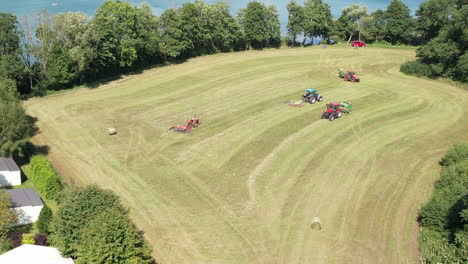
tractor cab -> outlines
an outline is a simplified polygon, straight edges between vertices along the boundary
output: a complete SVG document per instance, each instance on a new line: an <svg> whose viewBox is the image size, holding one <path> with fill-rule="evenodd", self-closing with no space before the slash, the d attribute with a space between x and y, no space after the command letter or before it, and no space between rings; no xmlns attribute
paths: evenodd
<svg viewBox="0 0 468 264"><path fill-rule="evenodd" d="M307 92L303 95L306 96L315 95L319 93L314 89L308 89L304 91Z"/></svg>
<svg viewBox="0 0 468 264"><path fill-rule="evenodd" d="M329 102L331 103L327 104L327 112L332 112L338 110L340 107L340 103L334 102ZM329 111L330 110L332 111Z"/></svg>

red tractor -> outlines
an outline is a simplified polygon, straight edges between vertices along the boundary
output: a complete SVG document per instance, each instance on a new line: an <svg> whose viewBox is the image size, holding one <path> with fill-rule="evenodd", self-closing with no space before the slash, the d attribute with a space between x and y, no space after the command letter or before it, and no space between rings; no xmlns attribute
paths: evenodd
<svg viewBox="0 0 468 264"><path fill-rule="evenodd" d="M192 128L194 128L198 127L201 123L199 118L192 117L188 122L187 125L179 126L174 126L169 129L178 132L182 132L184 133L193 131L192 130Z"/></svg>
<svg viewBox="0 0 468 264"><path fill-rule="evenodd" d="M356 82L360 82L360 78L358 77L356 72L352 70L349 71L344 75L343 80L346 81Z"/></svg>
<svg viewBox="0 0 468 264"><path fill-rule="evenodd" d="M343 113L348 114L350 114L352 110L352 104L348 102L344 102L340 103L336 102L331 102L327 105L327 109L326 111L322 113L321 119L328 119L332 121L336 118L341 118Z"/></svg>

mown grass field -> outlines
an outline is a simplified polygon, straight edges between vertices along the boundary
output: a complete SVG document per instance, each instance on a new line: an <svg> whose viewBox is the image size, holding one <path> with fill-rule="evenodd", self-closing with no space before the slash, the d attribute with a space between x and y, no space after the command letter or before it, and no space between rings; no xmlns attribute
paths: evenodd
<svg viewBox="0 0 468 264"><path fill-rule="evenodd" d="M114 190L130 208L134 220L154 247L154 255L160 263L214 264L265 263L338 263L418 263L418 239L417 210L428 198L439 174L437 161L454 142L468 139L468 92L444 82L420 79L399 73L399 63L415 58L415 50L370 48L356 50L348 47L312 47L223 54L196 58L182 64L153 69L91 90L82 90L25 102L27 112L38 119L39 134L33 139L36 143L50 146L50 159L68 181L77 184L95 184ZM298 101L306 88L317 88L327 101L348 101L353 103L353 113L331 122L320 118L325 102L299 108L289 107L283 103L289 100ZM204 123L190 134L170 133L169 127L183 124L196 113ZM338 67L357 70L362 79L361 83L344 82L336 76ZM319 216L324 228L320 231L310 230L311 218ZM119 133L113 137L107 135L107 127L116 127Z"/></svg>

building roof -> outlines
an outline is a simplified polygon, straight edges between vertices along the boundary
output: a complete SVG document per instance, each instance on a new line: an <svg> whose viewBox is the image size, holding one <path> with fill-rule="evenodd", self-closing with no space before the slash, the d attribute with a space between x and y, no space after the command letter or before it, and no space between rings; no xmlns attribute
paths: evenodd
<svg viewBox="0 0 468 264"><path fill-rule="evenodd" d="M0 263L9 264L32 264L30 263L39 264L74 264L74 261L70 258L65 258L61 256L59 251L55 248L51 247L24 244L0 256Z"/></svg>
<svg viewBox="0 0 468 264"><path fill-rule="evenodd" d="M40 198L37 194L34 189L13 189L9 190L5 190L10 194L13 207L34 206L42 206L43 204L42 200Z"/></svg>
<svg viewBox="0 0 468 264"><path fill-rule="evenodd" d="M18 171L20 170L16 163L15 162L12 158L6 158L0 157L0 171Z"/></svg>

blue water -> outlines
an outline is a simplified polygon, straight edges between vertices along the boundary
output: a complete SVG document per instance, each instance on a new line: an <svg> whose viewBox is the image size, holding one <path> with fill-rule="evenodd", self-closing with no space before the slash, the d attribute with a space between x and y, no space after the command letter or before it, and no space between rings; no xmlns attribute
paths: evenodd
<svg viewBox="0 0 468 264"><path fill-rule="evenodd" d="M40 10L45 9L53 14L72 11L73 12L81 11L89 15L94 15L95 11L106 0L0 0L0 11L5 12L10 12L18 16L28 15ZM323 0L332 6L332 12L335 17L339 16L343 8L353 3L368 6L371 12L379 8L384 9L392 0ZM155 14L159 15L167 9L173 7L181 6L186 0L146 0L152 6ZM275 4L279 11L283 34L287 23L287 13L286 6L290 0L259 0L267 4ZM232 8L232 12L236 14L238 10L245 7L250 0L230 0ZM402 0L409 6L413 13L424 0ZM142 4L143 0L128 0L126 1L136 5ZM205 0L206 3L214 3L219 0ZM301 0L297 0L298 4L303 2ZM58 5L53 6L54 2Z"/></svg>

